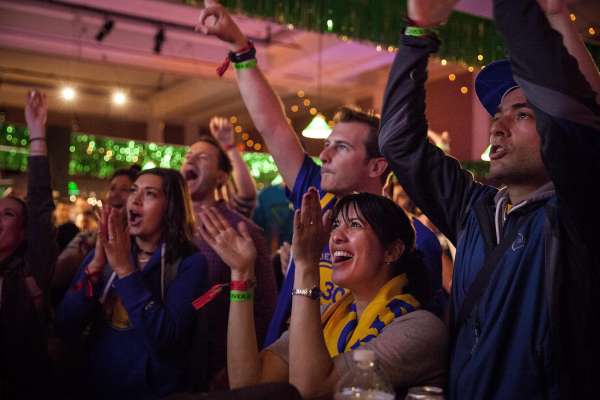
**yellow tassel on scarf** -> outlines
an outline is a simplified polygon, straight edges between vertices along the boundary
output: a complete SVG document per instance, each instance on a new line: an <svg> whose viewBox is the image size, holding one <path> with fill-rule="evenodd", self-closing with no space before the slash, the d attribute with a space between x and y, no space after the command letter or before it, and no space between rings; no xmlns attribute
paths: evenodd
<svg viewBox="0 0 600 400"><path fill-rule="evenodd" d="M403 294L403 289L407 283L406 274L401 274L388 281L378 292L374 299L367 305L358 321L353 297L351 293L347 293L344 297L327 309L322 316L323 331L325 340L330 356L333 357L344 352L355 349L379 335L383 329L397 317L406 314L419 308L420 304L411 294Z"/></svg>

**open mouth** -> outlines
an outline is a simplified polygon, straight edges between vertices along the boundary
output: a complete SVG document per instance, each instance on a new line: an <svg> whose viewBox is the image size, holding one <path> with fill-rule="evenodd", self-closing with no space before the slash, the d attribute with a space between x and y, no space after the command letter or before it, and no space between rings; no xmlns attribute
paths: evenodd
<svg viewBox="0 0 600 400"><path fill-rule="evenodd" d="M184 177L186 181L194 180L198 178L198 174L194 170L190 169L187 169L184 174Z"/></svg>
<svg viewBox="0 0 600 400"><path fill-rule="evenodd" d="M123 208L125 204L119 200L118 200L110 202L110 207L112 208L119 209Z"/></svg>
<svg viewBox="0 0 600 400"><path fill-rule="evenodd" d="M503 146L499 145L492 145L490 151L490 155L489 153L490 160L497 160L505 156L507 153L506 149Z"/></svg>
<svg viewBox="0 0 600 400"><path fill-rule="evenodd" d="M350 260L353 258L353 254L350 253L345 251L338 250L333 253L333 263L337 264L338 263L342 263Z"/></svg>
<svg viewBox="0 0 600 400"><path fill-rule="evenodd" d="M141 214L131 210L129 212L129 221L128 221L130 226L138 226L142 221L142 216Z"/></svg>

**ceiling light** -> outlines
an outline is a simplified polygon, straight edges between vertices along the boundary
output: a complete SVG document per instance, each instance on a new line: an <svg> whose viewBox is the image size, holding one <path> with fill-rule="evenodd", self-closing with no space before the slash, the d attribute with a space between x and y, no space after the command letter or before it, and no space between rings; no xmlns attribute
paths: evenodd
<svg viewBox="0 0 600 400"><path fill-rule="evenodd" d="M96 41L101 42L108 36L113 29L114 27L114 20L110 19L105 22L98 32L95 37Z"/></svg>
<svg viewBox="0 0 600 400"><path fill-rule="evenodd" d="M118 90L113 93L112 98L112 102L117 105L124 105L127 101L127 95L122 90Z"/></svg>
<svg viewBox="0 0 600 400"><path fill-rule="evenodd" d="M327 124L326 120L322 114L317 114L312 120L309 124L302 132L303 137L318 139L324 139L328 137L332 130L330 126Z"/></svg>
<svg viewBox="0 0 600 400"><path fill-rule="evenodd" d="M159 54L161 53L163 44L165 40L165 35L164 28L161 27L157 32L155 35L154 40L154 53Z"/></svg>
<svg viewBox="0 0 600 400"><path fill-rule="evenodd" d="M61 97L66 101L72 101L75 99L76 95L76 92L73 87L67 86L61 90Z"/></svg>

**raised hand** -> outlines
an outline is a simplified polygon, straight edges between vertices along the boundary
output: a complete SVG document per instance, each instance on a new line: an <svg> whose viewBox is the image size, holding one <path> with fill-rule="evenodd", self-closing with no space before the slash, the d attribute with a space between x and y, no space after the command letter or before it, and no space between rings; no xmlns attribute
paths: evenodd
<svg viewBox="0 0 600 400"><path fill-rule="evenodd" d="M45 139L45 126L47 118L47 109L48 109L46 96L44 93L34 90L28 93L25 109L25 116L29 132L30 139Z"/></svg>
<svg viewBox="0 0 600 400"><path fill-rule="evenodd" d="M102 227L99 237L109 264L118 277L122 278L134 272L134 268L130 259L131 243L128 228L123 215L126 211L122 209L111 208L107 220L107 226Z"/></svg>
<svg viewBox="0 0 600 400"><path fill-rule="evenodd" d="M110 213L111 207L107 205L102 209L101 214L98 220L99 227L96 241L95 250L94 256L92 260L88 265L88 269L89 273L93 274L101 271L104 266L107 262L106 254L105 253L102 238L106 238L107 242L108 234L108 220Z"/></svg>
<svg viewBox="0 0 600 400"><path fill-rule="evenodd" d="M331 229L331 214L330 209L322 216L318 192L313 186L303 195L301 209L296 211L294 215L294 225L291 251L294 257L296 267L298 270L305 269L318 273L320 257L324 246L327 243Z"/></svg>
<svg viewBox="0 0 600 400"><path fill-rule="evenodd" d="M433 27L438 26L446 22L458 0L409 0L408 5L408 15L409 19L418 26L423 27Z"/></svg>
<svg viewBox="0 0 600 400"><path fill-rule="evenodd" d="M216 209L211 208L202 211L199 215L201 223L197 231L200 236L217 254L231 269L231 276L232 280L252 280L254 277L254 267L257 251L246 224L243 222L238 223L238 231L236 231Z"/></svg>
<svg viewBox="0 0 600 400"><path fill-rule="evenodd" d="M210 121L209 125L210 131L212 135L221 145L225 147L232 146L234 143L234 138L233 129L231 123L225 118L214 116Z"/></svg>
<svg viewBox="0 0 600 400"><path fill-rule="evenodd" d="M205 7L200 14L195 29L207 35L213 35L230 44L231 50L235 51L247 46L247 39L243 34L226 9L215 0L204 0Z"/></svg>

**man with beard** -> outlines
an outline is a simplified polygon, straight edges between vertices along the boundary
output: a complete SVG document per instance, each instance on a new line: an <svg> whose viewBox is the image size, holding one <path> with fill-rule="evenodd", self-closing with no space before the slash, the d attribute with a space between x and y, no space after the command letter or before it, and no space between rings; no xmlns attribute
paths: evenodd
<svg viewBox="0 0 600 400"><path fill-rule="evenodd" d="M232 171L232 165L225 151L212 136L204 136L190 147L181 171L187 183L195 214L201 214L205 208L213 208L219 211L234 228L243 221L248 227L257 249L255 299L256 330L257 338L262 342L275 307L277 291L273 269L271 265L269 248L260 228L250 220L230 208L224 200L216 200L215 191L225 185ZM215 378L215 374L226 366L226 343L229 297L222 293L203 306L203 312L205 317L198 320L209 325L198 324L197 329L208 329L208 332L196 334L197 341L193 353L208 351L207 358L193 357L191 371L196 390L203 389L202 385ZM230 283L230 269L204 240L197 236L195 243L208 262L208 281L210 286Z"/></svg>
<svg viewBox="0 0 600 400"><path fill-rule="evenodd" d="M492 118L490 132L491 154L490 177L504 185L499 189L479 183L452 158L447 156L428 142L424 86L429 55L438 49L439 42L433 28L446 20L456 0L411 0L408 4L409 25L400 41L400 48L391 71L384 100L380 146L402 184L416 204L457 247L452 289L451 310L452 345L447 399L544 399L597 397L597 364L599 356L599 260L595 242L600 221L595 198L588 193L588 177L600 176L600 109L597 103L599 74L568 17L568 12L563 1L538 1L545 7L546 15L536 0L494 0L495 23L506 41L511 59L492 63L480 72L476 80L477 96Z"/></svg>

